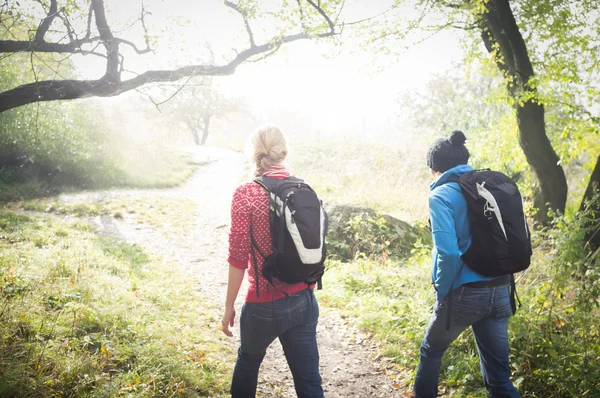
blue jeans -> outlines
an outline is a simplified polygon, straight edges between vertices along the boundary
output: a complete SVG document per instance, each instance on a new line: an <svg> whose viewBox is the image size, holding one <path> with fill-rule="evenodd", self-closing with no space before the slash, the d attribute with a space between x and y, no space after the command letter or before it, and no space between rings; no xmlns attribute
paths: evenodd
<svg viewBox="0 0 600 398"><path fill-rule="evenodd" d="M316 330L319 314L319 307L312 289L306 289L288 297L265 303L255 303L247 302L243 305L240 318L241 342L235 367L231 387L232 398L255 397L257 386L259 368L269 346L276 338L280 340L289 366L292 373L296 392L299 397L314 398L323 398L322 380L319 371L319 356L316 338Z"/></svg>
<svg viewBox="0 0 600 398"><path fill-rule="evenodd" d="M467 328L471 326L476 340L480 361L480 366L485 385L492 397L503 397L516 398L520 397L518 390L514 387L510 379L508 333L508 320L512 313L510 303L509 285L495 287L473 288L462 286L454 290L452 294L450 309L450 327L447 331L448 301L436 302L431 320L420 348L420 361L414 386L415 398L421 398L436 397L438 390L438 380L443 354L451 343Z"/></svg>

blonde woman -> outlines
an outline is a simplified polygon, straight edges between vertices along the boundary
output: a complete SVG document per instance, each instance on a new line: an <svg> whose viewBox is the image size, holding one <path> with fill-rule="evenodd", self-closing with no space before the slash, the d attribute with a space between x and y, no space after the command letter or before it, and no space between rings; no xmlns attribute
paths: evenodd
<svg viewBox="0 0 600 398"><path fill-rule="evenodd" d="M249 286L241 313L240 320L241 345L239 349L231 386L232 398L255 397L259 368L269 345L278 337L293 376L297 397L323 397L322 381L319 371L319 356L316 338L316 329L319 313L319 308L313 290L314 286L303 282L295 284L278 284L276 288L269 284L262 274L264 259L259 253L270 254L272 250L269 222L269 204L267 192L256 182L247 182L240 185L234 192L231 208L231 228L229 238L229 276L225 309L222 321L223 333L232 337L230 327L234 327L235 313L234 304L247 268L255 261L259 272L248 272ZM277 127L270 126L255 131L250 138L250 160L255 169L254 176L281 179L291 176L282 163L288 154L286 138Z"/></svg>

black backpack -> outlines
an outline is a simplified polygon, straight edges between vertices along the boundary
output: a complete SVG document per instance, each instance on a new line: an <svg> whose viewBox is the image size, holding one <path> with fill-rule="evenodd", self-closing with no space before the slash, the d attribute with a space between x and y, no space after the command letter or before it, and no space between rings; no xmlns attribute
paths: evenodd
<svg viewBox="0 0 600 398"><path fill-rule="evenodd" d="M507 176L499 172L488 170L467 172L456 179L450 179L459 183L467 203L468 212L472 231L472 244L461 257L467 266L482 275L491 277L509 275L529 268L532 249L529 230L524 212L522 197L515 183Z"/></svg>
<svg viewBox="0 0 600 398"><path fill-rule="evenodd" d="M482 275L492 277L498 277L510 275L510 303L513 315L516 311L516 302L521 304L516 291L514 273L529 268L532 250L529 230L524 211L522 197L514 181L502 173L487 169L468 172L458 177L450 177L447 182L457 182L460 186L466 201L472 236L471 244L467 250L461 257L464 263L470 268ZM447 331L450 326L450 300L446 327Z"/></svg>
<svg viewBox="0 0 600 398"><path fill-rule="evenodd" d="M320 200L312 188L301 179L294 177L278 179L263 176L254 180L269 193L270 221L270 229L272 237L272 254L265 256L258 247L255 240L250 225L251 245L265 260L262 273L272 286L276 284L274 279L289 284L304 282L308 284L317 284L321 289L321 278L324 272L324 263L326 256L326 245L325 238L328 228L328 218ZM258 267L254 250L251 250L252 258L257 281L259 276ZM259 296L258 283L257 285L257 296Z"/></svg>

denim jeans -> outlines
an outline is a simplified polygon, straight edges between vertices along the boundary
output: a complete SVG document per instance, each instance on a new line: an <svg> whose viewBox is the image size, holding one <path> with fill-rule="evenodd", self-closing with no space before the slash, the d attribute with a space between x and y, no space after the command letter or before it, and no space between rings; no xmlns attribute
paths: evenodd
<svg viewBox="0 0 600 398"><path fill-rule="evenodd" d="M240 318L241 342L235 367L231 387L232 398L255 397L259 368L269 345L278 337L282 346L293 377L295 389L298 397L315 398L323 397L322 381L319 371L319 356L316 338L316 330L319 314L319 308L312 289L305 290L272 302L262 303L255 303L247 302L243 305Z"/></svg>
<svg viewBox="0 0 600 398"><path fill-rule="evenodd" d="M471 327L476 340L480 361L480 366L485 385L492 397L506 397L513 398L521 396L510 380L508 334L508 320L512 313L510 303L509 285L496 287L472 288L462 286L456 289L452 293L450 309L450 328L447 330L448 302L436 302L431 320L420 348L420 361L414 386L415 398L421 398L436 397L438 390L438 379L443 355L448 347L466 328Z"/></svg>

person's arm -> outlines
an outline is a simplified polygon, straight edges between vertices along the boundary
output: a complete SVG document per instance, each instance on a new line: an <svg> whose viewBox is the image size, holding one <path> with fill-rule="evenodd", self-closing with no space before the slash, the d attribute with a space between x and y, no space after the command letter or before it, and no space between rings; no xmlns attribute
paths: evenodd
<svg viewBox="0 0 600 398"><path fill-rule="evenodd" d="M433 241L438 253L437 260L437 273L433 275L435 285L437 289L437 299L441 301L445 300L451 288L452 283L456 277L460 263L460 255L457 236L453 214L453 209L450 203L442 196L438 192L434 192L429 199L431 223Z"/></svg>
<svg viewBox="0 0 600 398"><path fill-rule="evenodd" d="M242 282L245 274L245 269L241 269L230 264L229 269L229 273L226 299L225 310L222 321L222 330L228 337L233 335L229 328L234 326L235 312L234 305Z"/></svg>
<svg viewBox="0 0 600 398"><path fill-rule="evenodd" d="M225 308L222 323L222 330L227 336L232 336L232 332L228 329L234 325L235 313L234 304L245 274L245 270L248 266L248 259L250 247L250 238L249 234L250 218L250 208L246 192L243 187L239 187L234 193L231 208L231 227L229 237L229 274Z"/></svg>

